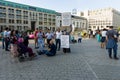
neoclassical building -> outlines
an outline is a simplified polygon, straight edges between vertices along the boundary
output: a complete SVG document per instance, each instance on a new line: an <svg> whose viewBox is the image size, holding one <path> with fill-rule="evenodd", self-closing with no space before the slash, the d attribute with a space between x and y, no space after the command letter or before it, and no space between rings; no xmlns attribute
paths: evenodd
<svg viewBox="0 0 120 80"><path fill-rule="evenodd" d="M105 9L91 10L86 11L82 12L79 12L81 13L77 15L82 16L83 16L87 18L88 19L88 23L89 23L88 29L94 30L99 29L107 28L107 26L114 26L114 27L116 30L119 26L120 28L120 12L112 8L103 8Z"/></svg>
<svg viewBox="0 0 120 80"><path fill-rule="evenodd" d="M0 30L5 29L3 28L8 27L12 29L23 30L21 31L28 30L34 30L35 28L39 28L44 29L48 28L52 30L54 30L56 25L56 11L42 8L32 6L28 5L21 4L8 1L0 0Z"/></svg>

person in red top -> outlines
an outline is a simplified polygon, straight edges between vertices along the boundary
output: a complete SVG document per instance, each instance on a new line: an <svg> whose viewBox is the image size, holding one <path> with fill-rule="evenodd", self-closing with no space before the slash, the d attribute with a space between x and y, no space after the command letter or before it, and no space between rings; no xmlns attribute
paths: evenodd
<svg viewBox="0 0 120 80"><path fill-rule="evenodd" d="M34 32L34 36L35 44L35 48L37 48L38 44L37 33L38 35L38 28L36 28L36 30Z"/></svg>

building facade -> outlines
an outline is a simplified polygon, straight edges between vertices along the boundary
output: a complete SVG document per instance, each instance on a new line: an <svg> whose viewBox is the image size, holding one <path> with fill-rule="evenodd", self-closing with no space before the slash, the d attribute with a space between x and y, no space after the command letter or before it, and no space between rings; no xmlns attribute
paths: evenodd
<svg viewBox="0 0 120 80"><path fill-rule="evenodd" d="M107 28L107 26L114 26L115 29L118 29L116 28L120 26L120 12L119 12L116 10L112 8L105 8L103 9L93 10L83 11L85 12L80 12L80 14L78 15L86 17L88 20L89 26L88 24L88 29L95 30L100 29Z"/></svg>
<svg viewBox="0 0 120 80"><path fill-rule="evenodd" d="M73 27L74 28L85 29L86 30L87 29L87 25L88 23L87 18L82 17L74 15L71 15L71 24ZM62 17L60 12L58 16L57 14L56 21L56 26L58 27L62 27Z"/></svg>
<svg viewBox="0 0 120 80"><path fill-rule="evenodd" d="M34 30L36 28L40 28L44 30L48 28L52 30L54 30L56 25L56 11L42 8L35 7L27 5L25 5L21 4L8 1L0 0L0 30L2 30L6 27L8 27L12 29L15 29L23 31L26 30Z"/></svg>

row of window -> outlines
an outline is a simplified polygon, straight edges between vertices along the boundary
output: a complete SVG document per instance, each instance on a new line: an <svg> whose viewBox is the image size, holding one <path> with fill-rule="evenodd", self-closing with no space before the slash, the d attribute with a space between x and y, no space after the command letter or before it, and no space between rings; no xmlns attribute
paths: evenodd
<svg viewBox="0 0 120 80"><path fill-rule="evenodd" d="M51 25L55 25L55 22L52 23L50 22L39 22L39 25L43 25L43 24L44 23L44 25Z"/></svg>
<svg viewBox="0 0 120 80"><path fill-rule="evenodd" d="M28 15L29 12L30 14L30 16L39 16L37 15L42 16L44 14L45 17L47 17L48 14L48 18L49 17L51 17L51 16L55 17L55 15L49 15L51 14L38 13L38 14L35 12L21 11L23 10L18 9L16 10L12 8L8 8L8 14L9 13L14 14L15 11L17 15L18 13L20 16L23 12L24 15ZM6 12L7 10L5 7L0 7L0 12Z"/></svg>
<svg viewBox="0 0 120 80"><path fill-rule="evenodd" d="M28 26L18 26L10 25L8 26L4 25L0 25L0 30L3 30L7 27L11 29L11 30L16 29L21 31L22 30L28 30Z"/></svg>
<svg viewBox="0 0 120 80"><path fill-rule="evenodd" d="M2 19L1 17L0 22L1 23L6 23L6 19ZM15 23L15 20L13 19L9 19L9 21L7 22L11 23ZM21 20L16 20L17 25L18 24L21 24L22 22ZM28 21L24 21L23 20L23 24L28 24Z"/></svg>
<svg viewBox="0 0 120 80"><path fill-rule="evenodd" d="M44 23L44 25L51 25L55 25L55 22L51 23L53 22L43 22L39 22L39 25L43 25L43 24ZM13 23L14 25L15 21L14 19L9 19L9 23L12 24ZM6 23L6 19L2 19L1 17L0 22L1 23ZM17 25L18 24L22 24L22 20L16 20ZM28 21L23 21L23 24L28 24Z"/></svg>

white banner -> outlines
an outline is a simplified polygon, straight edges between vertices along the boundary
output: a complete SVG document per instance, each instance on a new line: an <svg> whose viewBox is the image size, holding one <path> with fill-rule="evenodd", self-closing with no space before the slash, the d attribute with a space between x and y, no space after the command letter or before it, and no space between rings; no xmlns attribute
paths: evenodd
<svg viewBox="0 0 120 80"><path fill-rule="evenodd" d="M72 22L71 17L71 13L69 12L64 12L66 13L62 13L62 26L70 26L71 24L71 20Z"/></svg>
<svg viewBox="0 0 120 80"><path fill-rule="evenodd" d="M61 35L61 48L69 48L69 35Z"/></svg>

